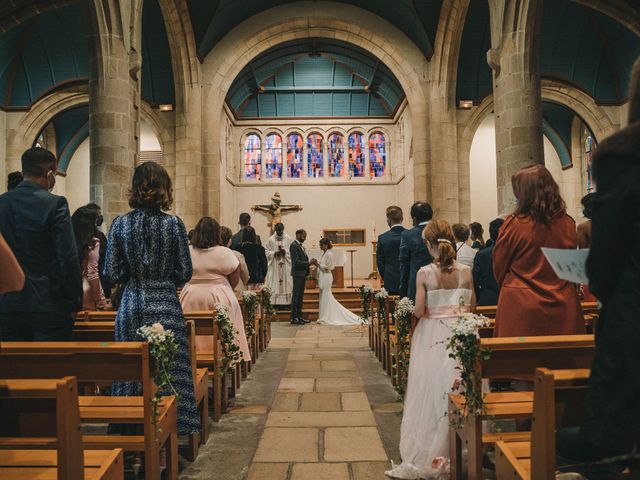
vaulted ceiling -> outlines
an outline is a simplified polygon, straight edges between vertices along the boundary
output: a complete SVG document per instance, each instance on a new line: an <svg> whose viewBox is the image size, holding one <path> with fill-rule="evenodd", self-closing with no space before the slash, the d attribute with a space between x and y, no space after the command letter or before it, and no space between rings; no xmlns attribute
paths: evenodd
<svg viewBox="0 0 640 480"><path fill-rule="evenodd" d="M305 39L284 43L271 48L251 61L241 72L233 83L227 97L228 103L238 118L267 117L388 116L393 114L404 95L402 88L389 68L372 55L359 47L337 40Z"/></svg>

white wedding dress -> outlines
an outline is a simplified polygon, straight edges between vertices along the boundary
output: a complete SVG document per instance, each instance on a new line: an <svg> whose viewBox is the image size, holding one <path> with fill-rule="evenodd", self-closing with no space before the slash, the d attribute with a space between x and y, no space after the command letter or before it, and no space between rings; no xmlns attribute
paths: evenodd
<svg viewBox="0 0 640 480"><path fill-rule="evenodd" d="M333 277L332 272L334 265L333 255L331 250L327 250L321 258L318 268L318 284L320 291L319 313L318 324L331 325L360 325L362 322L358 316L341 305L335 298L332 292Z"/></svg>
<svg viewBox="0 0 640 480"><path fill-rule="evenodd" d="M473 282L470 268L456 262L451 272L444 273L434 264L421 268L417 276L416 313L423 312L412 337L407 390L405 398L401 429L400 452L403 462L385 473L390 477L401 479L432 479L443 480L449 478L449 441L448 396L457 377L456 362L449 357L445 342L450 336L450 326L456 323L459 313L471 311L473 301ZM465 306L460 308L461 299Z"/></svg>

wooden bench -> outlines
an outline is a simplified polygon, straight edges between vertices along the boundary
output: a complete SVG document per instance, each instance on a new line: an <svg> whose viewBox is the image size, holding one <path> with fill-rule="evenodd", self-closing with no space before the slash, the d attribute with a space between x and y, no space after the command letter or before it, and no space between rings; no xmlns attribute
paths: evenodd
<svg viewBox="0 0 640 480"><path fill-rule="evenodd" d="M28 379L0 380L0 478L7 480L31 478L46 479L63 479L122 480L125 474L122 449L104 450L83 450L80 429L80 420L77 383L74 377L65 377L61 379Z"/></svg>
<svg viewBox="0 0 640 480"><path fill-rule="evenodd" d="M496 441L496 474L498 480L546 480L555 478L556 466L556 429L580 425L584 414L584 403L589 373L589 369L565 370L551 370L543 368L535 370L532 428L530 439L518 441Z"/></svg>
<svg viewBox="0 0 640 480"><path fill-rule="evenodd" d="M95 449L106 449L121 448L125 451L144 452L146 480L160 479L160 451L165 446L168 478L178 480L177 407L176 397L167 396L160 402L157 423L154 423L152 401L156 391L151 372L148 343L141 342L0 342L0 378L8 379L23 378L58 378L68 375L77 377L78 382L107 383L122 381L141 382L143 395L130 397L84 396L79 398L81 421L87 423L138 424L143 426L143 435L83 435L84 448Z"/></svg>
<svg viewBox="0 0 640 480"><path fill-rule="evenodd" d="M478 376L484 379L531 379L536 368L541 367L556 369L590 368L595 351L594 335L568 335L564 336L512 337L481 339L481 347L491 349L491 358L480 363ZM485 395L486 416L469 417L461 429L450 429L451 478L462 479L462 449L464 444L468 449L468 480L478 480L482 479L482 461L483 445L491 444L504 439L518 440L527 439L521 432L496 433L482 434L482 421L489 419L501 420L506 419L524 419L531 418L533 406L533 392L492 392ZM464 409L464 397L459 394L449 394L449 415L453 418Z"/></svg>

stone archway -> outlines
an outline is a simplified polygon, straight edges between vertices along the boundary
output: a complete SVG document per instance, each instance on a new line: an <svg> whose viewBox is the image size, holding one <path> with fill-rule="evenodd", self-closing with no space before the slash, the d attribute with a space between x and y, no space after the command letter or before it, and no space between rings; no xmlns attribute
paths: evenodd
<svg viewBox="0 0 640 480"><path fill-rule="evenodd" d="M428 139L428 97L424 91L429 71L428 61L416 45L401 32L383 19L367 11L345 4L321 1L315 2L306 1L270 9L245 21L225 36L206 57L202 67L204 136L205 149L203 167L205 182L203 194L206 213L219 215L220 203L220 140L214 132L220 132L220 115L227 92L238 73L255 57L272 46L294 39L319 37L324 38L333 38L351 43L369 51L387 65L398 79L407 97L412 113L414 152L414 178L416 195L425 196L430 194Z"/></svg>

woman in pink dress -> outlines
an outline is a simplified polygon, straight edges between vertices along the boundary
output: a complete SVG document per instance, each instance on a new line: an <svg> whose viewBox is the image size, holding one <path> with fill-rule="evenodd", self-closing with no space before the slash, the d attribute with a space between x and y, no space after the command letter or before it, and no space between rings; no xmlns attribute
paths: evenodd
<svg viewBox="0 0 640 480"><path fill-rule="evenodd" d="M190 281L183 288L180 297L180 301L184 312L213 310L217 304L223 304L229 308L231 319L236 335L236 343L240 348L245 361L251 361L249 348L246 337L241 308L233 290L240 280L240 262L230 249L221 244L221 228L217 221L210 217L203 217L198 223L194 231L190 247L190 251L193 268L193 274ZM208 347L202 343L203 339L198 339L198 345L201 349Z"/></svg>
<svg viewBox="0 0 640 480"><path fill-rule="evenodd" d="M100 249L100 242L96 225L97 221L97 212L85 206L77 209L72 216L72 222L77 249L82 270L83 290L83 310L102 310L108 308L108 303L106 299L100 282L99 271Z"/></svg>

